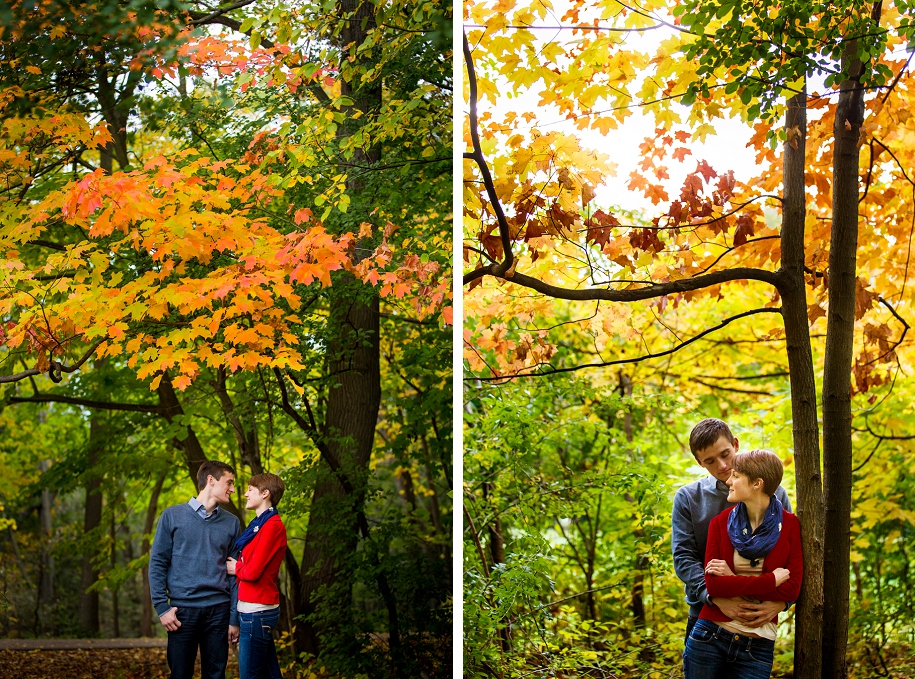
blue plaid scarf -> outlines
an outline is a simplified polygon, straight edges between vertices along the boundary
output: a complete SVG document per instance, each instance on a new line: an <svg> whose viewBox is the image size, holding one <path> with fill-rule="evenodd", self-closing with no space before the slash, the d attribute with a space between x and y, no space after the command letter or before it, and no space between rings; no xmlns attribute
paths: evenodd
<svg viewBox="0 0 915 679"><path fill-rule="evenodd" d="M234 549L236 553L240 552L256 535L262 525L271 517L280 515L275 507L271 506L250 522L243 533L234 543Z"/></svg>
<svg viewBox="0 0 915 679"><path fill-rule="evenodd" d="M749 560L751 567L756 567L760 561L771 551L779 539L782 526L782 519L783 507L779 500L773 495L762 522L755 531L751 530L746 504L740 501L728 517L728 536L733 546L742 557Z"/></svg>

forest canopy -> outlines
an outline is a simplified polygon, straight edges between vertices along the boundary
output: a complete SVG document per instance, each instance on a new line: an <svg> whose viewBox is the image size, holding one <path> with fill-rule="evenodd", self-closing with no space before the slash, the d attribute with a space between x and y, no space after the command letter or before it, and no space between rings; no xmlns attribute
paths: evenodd
<svg viewBox="0 0 915 679"><path fill-rule="evenodd" d="M0 636L143 636L163 633L151 610L146 573L150 541L161 509L196 495L196 469L212 458L235 466L241 495L248 477L266 471L281 474L289 488L280 507L291 538L281 577L284 662L290 677L320 670L334 676L413 676L437 670L450 660L451 310L451 5L433 2L226 3L83 0L76 2L13 2L0 4L0 272L2 427L2 610ZM245 522L243 497L226 507Z"/></svg>
<svg viewBox="0 0 915 679"><path fill-rule="evenodd" d="M911 171L911 15L908 3L571 2L469 2L464 12L464 398L476 408L464 431L474 447L465 472L465 574L473 620L487 629L465 646L465 663L480 675L524 676L528 672L649 675L679 662L687 613L670 566L669 505L677 488L698 477L686 443L690 428L704 417L721 417L732 423L743 448L770 447L788 462L785 481L802 526L805 583L788 629L780 630L776 669L800 678L909 672L913 632L903 592L909 581L914 510L906 498L911 462L911 366L913 185ZM739 165L738 150L746 143L754 163Z"/></svg>

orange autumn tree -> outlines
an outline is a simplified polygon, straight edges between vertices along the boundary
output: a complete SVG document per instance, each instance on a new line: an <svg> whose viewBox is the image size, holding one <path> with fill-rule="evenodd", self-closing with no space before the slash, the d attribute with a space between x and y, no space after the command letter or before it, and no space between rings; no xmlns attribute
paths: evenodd
<svg viewBox="0 0 915 679"><path fill-rule="evenodd" d="M410 673L416 650L404 651L403 636L415 634L415 614L391 579L396 557L375 542L377 533L365 518L379 409L389 387L382 388L380 337L387 333L427 346L431 356L450 322L447 147L450 92L441 39L430 40L446 23L447 9L435 3L409 12L379 3L341 3L319 8L301 2L267 11L248 1L214 9L204 3L52 3L33 13L27 3L14 4L0 40L3 52L2 249L4 382L17 383L44 374L61 387L28 395L15 391L10 402L63 402L95 409L138 410L165 418L180 434L174 438L190 477L209 452L190 415L194 402L211 400L237 441L239 458L253 474L264 470L255 417L240 416L242 398L250 409L278 407L315 448L322 466L313 490L304 551L287 562L295 589L290 605L301 620L296 629L298 649L320 657L328 639L346 638L350 652L331 645L339 660ZM357 560L367 560L370 586L383 603L391 643L384 663L370 661L347 606L339 606L354 586ZM159 402L115 403L74 394L66 375L103 366L124 367L145 382ZM405 377L437 394L443 388L439 372L429 385L410 368ZM391 331L400 322L417 325L417 332ZM260 401L250 393L253 384L266 393Z"/></svg>
<svg viewBox="0 0 915 679"><path fill-rule="evenodd" d="M561 18L540 2L527 5L473 3L467 8L464 47L469 115L465 121L465 252L468 320L465 357L475 379L493 381L671 356L735 327L760 339L784 341L790 375L799 507L805 545L805 587L797 613L796 676L843 675L848 594L848 542L851 489L851 372L857 394L891 380L907 329L909 258L905 247L888 256L884 245L909 243L911 187L903 158L905 143L892 143L906 128L908 97L905 46L910 31L906 4L790 7L768 2L751 8L728 2L667 4L574 3ZM643 143L641 161L627 184L659 208L642 216L626 210L625 196L600 198L613 155L591 151L574 131L623 129L635 109L653 118L657 130ZM732 115L755 127L751 140L764 173L759 178L741 177L696 158L690 144L714 134L716 121ZM821 316L827 316L823 392L825 487L821 485L817 401L811 332ZM589 336L620 334L641 342L642 351L620 340L589 348L599 359L582 362L580 341L570 353L549 326L582 327ZM674 163L696 167L677 188L665 182ZM537 111L502 103L505 91L526 95L520 102L539 101ZM552 318L550 299L578 304L569 311ZM677 312L686 303L715 314L710 318ZM724 318L702 300L726 299ZM825 79L825 89L807 94L807 79ZM874 152L858 161L862 144Z"/></svg>

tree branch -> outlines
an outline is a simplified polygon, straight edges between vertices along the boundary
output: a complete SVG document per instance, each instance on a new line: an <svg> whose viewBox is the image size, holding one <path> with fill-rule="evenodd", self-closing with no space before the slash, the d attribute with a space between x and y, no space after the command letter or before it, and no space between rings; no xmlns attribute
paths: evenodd
<svg viewBox="0 0 915 679"><path fill-rule="evenodd" d="M596 363L584 364L566 368L555 368L539 372L521 373L491 377L466 377L463 381L493 382L525 377L543 377L561 373L572 372L588 368L637 363L651 359L667 356L691 344L739 319L762 313L781 313L781 308L762 308L741 313L724 320L717 325L707 329L696 335L665 351L632 358Z"/></svg>
<svg viewBox="0 0 915 679"><path fill-rule="evenodd" d="M696 290L727 282L739 280L756 280L768 283L778 288L782 282L782 277L779 273L753 268L735 268L671 282L651 285L634 290L582 289L561 288L515 271L510 277L494 273L495 265L489 265L464 275L464 285L482 276L489 275L532 289L554 298L576 301L601 300L616 302L632 302L661 297L667 295Z"/></svg>
<svg viewBox="0 0 915 679"><path fill-rule="evenodd" d="M52 360L48 374L51 380L55 382L61 382L61 372L70 373L75 372L88 360L104 340L98 340L76 363L71 366L67 366ZM43 374L42 371L33 368L11 375L0 376L0 384L17 382L30 377Z"/></svg>
<svg viewBox="0 0 915 679"><path fill-rule="evenodd" d="M463 52L468 75L469 95L469 121L473 152L471 157L477 164L480 170L483 182L498 223L503 251L503 262L491 266L494 275L500 276L510 269L514 261L510 231L499 198L495 189L493 179L483 154L479 137L477 107L478 92L476 75L468 39L464 31L463 36Z"/></svg>
<svg viewBox="0 0 915 679"><path fill-rule="evenodd" d="M38 394L30 397L23 397L13 396L8 399L8 403L63 403L97 409L149 413L163 416L164 412L160 406L149 404L135 404L100 401L52 394Z"/></svg>

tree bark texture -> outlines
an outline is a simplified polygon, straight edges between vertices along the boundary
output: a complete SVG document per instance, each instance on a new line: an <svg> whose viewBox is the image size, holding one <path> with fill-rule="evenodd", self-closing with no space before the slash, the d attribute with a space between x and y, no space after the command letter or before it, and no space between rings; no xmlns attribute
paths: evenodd
<svg viewBox="0 0 915 679"><path fill-rule="evenodd" d="M854 338L856 282L856 257L858 236L859 152L858 139L864 115L863 89L860 82L861 62L854 58L858 41L848 42L843 61L848 66L851 77L842 82L834 123L833 184L833 212L829 259L827 329L822 397L823 406L824 482L825 508L823 678L844 679L847 673L845 657L848 636L851 490L852 485L851 374Z"/></svg>
<svg viewBox="0 0 915 679"><path fill-rule="evenodd" d="M328 474L315 485L301 566L302 614L311 615L315 613L322 597L334 592L341 599L332 605L342 611L350 609L350 590L341 579L342 560L355 553L358 536L357 513L361 512L364 501L365 486L381 395L378 334L379 324L377 297L369 306L343 294L330 293L339 305L331 314L332 332L335 336L333 346L329 347L328 372L336 375L328 392L326 417L323 434L331 454L353 486L353 496L349 495L334 475ZM301 627L303 650L318 655L321 648L321 632L307 620ZM344 530L347 534L342 543L340 535Z"/></svg>
<svg viewBox="0 0 915 679"><path fill-rule="evenodd" d="M104 448L104 430L103 415L98 412L93 412L90 419L90 427L88 447L88 476L85 486L86 493L83 534L86 535L96 530L101 522L103 500L101 490L101 478L93 471L99 464ZM78 616L79 625L88 636L97 636L100 630L99 611L99 592L87 590L98 580L98 570L92 565L95 549L88 549L82 556ZM97 545L99 541L92 541L92 546Z"/></svg>
<svg viewBox="0 0 915 679"><path fill-rule="evenodd" d="M806 108L806 91L789 100L786 115L787 140L784 145L782 249L779 291L782 299L782 312L785 328L790 380L797 493L797 514L801 527L804 556L804 580L796 612L795 679L819 679L822 665L823 603L823 498L821 480L816 388L811 348L804 276L805 186Z"/></svg>
<svg viewBox="0 0 915 679"><path fill-rule="evenodd" d="M43 624L43 615L53 604L55 593L55 562L52 550L53 528L52 512L55 496L49 488L43 488L41 495L40 522L42 535L41 560L41 577L39 582L38 599L38 616L39 624ZM40 470L42 474L50 470L51 460L40 461Z"/></svg>

